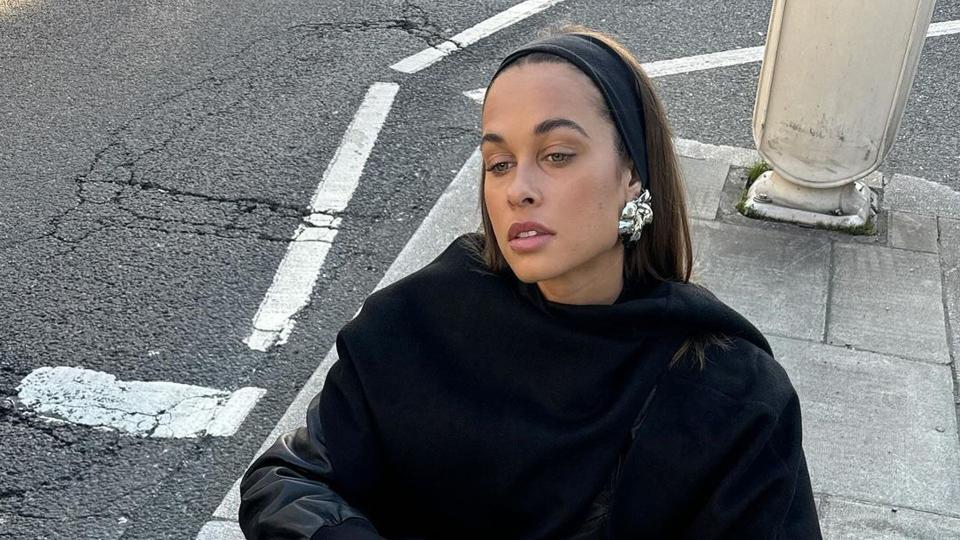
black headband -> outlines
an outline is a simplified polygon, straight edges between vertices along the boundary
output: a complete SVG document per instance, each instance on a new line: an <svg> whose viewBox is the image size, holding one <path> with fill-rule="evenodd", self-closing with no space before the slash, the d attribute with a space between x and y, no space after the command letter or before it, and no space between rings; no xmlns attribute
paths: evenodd
<svg viewBox="0 0 960 540"><path fill-rule="evenodd" d="M634 165L634 169L640 178L643 188L649 188L649 178L644 111L633 71L617 53L597 39L587 35L574 33L556 35L529 43L511 53L502 61L493 78L518 58L534 52L543 52L564 58L590 77L601 92L611 112L618 131Z"/></svg>

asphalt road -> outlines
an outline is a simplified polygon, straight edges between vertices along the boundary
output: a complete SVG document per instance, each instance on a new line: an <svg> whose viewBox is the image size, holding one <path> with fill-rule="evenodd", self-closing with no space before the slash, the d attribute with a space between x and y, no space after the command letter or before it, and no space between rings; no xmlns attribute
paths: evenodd
<svg viewBox="0 0 960 540"><path fill-rule="evenodd" d="M461 92L484 86L500 58L547 27L572 21L616 34L645 62L764 44L770 0L731 2L691 0L629 2L569 0L486 38L413 75L398 73L387 66L513 5L513 1L375 2L207 1L58 3L24 0L0 6L0 442L0 538L193 538L330 346L477 144L479 108ZM16 401L18 383L40 366L78 366L110 373L123 380L165 380L222 389L256 386L268 390L235 436L175 439L145 438L39 419ZM265 353L250 350L242 341L306 206L368 86L375 81L398 82L401 88L351 201L312 296L287 344ZM960 33L928 39L897 141L881 170L921 176L960 191ZM713 144L752 147L750 124L759 63L657 78L677 136ZM960 20L960 5L941 1L933 21Z"/></svg>

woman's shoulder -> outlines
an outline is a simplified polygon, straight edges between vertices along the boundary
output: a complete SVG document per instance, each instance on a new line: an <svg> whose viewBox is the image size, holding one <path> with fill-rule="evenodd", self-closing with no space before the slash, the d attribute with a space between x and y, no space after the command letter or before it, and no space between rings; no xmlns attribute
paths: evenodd
<svg viewBox="0 0 960 540"><path fill-rule="evenodd" d="M387 327L394 327L400 322L423 315L426 309L432 313L441 308L447 309L451 307L450 298L463 300L468 296L480 294L474 291L484 277L488 283L493 274L485 273L478 251L482 246L482 236L478 233L464 233L454 239L432 260L424 266L369 294L363 303L357 316L344 327L349 331L355 328L373 329Z"/></svg>
<svg viewBox="0 0 960 540"><path fill-rule="evenodd" d="M663 376L675 385L678 391L697 393L699 397L713 401L721 401L737 406L757 406L767 408L775 414L780 414L796 397L796 391L792 381L784 367L765 349L749 340L739 336L728 336L723 343L710 342L704 349L705 361L702 368L689 361L680 362Z"/></svg>

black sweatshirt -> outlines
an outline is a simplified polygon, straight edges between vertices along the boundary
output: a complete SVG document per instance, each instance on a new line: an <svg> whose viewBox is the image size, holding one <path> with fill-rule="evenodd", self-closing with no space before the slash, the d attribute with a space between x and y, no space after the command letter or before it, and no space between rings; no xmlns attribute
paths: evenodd
<svg viewBox="0 0 960 540"><path fill-rule="evenodd" d="M241 484L240 524L248 538L526 540L573 538L587 519L601 527L593 537L614 540L654 538L820 539L821 535L801 439L801 408L794 387L755 326L704 288L691 283L661 282L645 287L627 287L613 305L567 305L545 300L536 284L524 284L510 272L490 274L474 252L483 237L472 232L460 237L428 266L370 295L356 318L341 328L336 343L339 356L308 410L305 427L284 436L250 466ZM684 337L715 331L731 337L731 347L708 346L705 369L686 359L671 367L666 364ZM603 487L613 489L600 520L590 520Z"/></svg>

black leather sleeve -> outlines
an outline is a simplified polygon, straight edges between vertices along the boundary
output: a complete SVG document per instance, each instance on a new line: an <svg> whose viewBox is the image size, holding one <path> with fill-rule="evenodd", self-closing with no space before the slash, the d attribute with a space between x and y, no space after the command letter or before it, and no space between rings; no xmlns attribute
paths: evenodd
<svg viewBox="0 0 960 540"><path fill-rule="evenodd" d="M373 492L380 477L381 457L372 432L369 414L359 381L345 345L338 335L337 345L340 356L329 371L322 390L308 405L306 426L281 436L266 452L254 461L243 476L240 487L241 501L238 519L246 539L374 540L383 538L361 507L364 496Z"/></svg>

